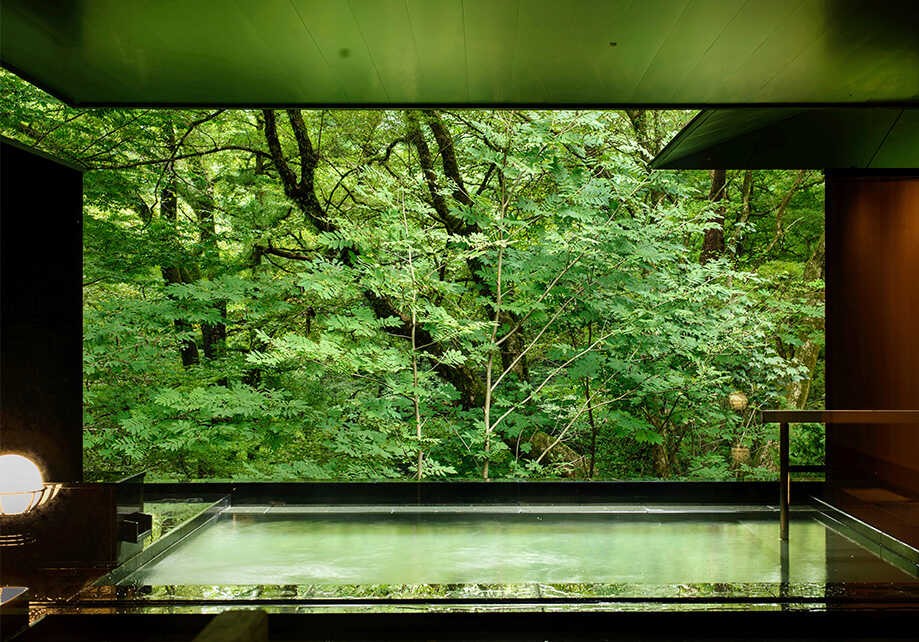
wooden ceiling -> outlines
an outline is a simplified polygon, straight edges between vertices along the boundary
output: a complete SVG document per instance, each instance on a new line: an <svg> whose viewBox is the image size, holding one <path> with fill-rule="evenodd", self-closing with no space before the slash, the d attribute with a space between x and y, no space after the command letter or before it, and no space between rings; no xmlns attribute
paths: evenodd
<svg viewBox="0 0 919 642"><path fill-rule="evenodd" d="M919 2L899 0L158 0L149 2L121 0L1 0L0 11L0 62L5 66L74 105L195 105L406 106L411 105L580 107L847 104L916 104L919 100Z"/></svg>

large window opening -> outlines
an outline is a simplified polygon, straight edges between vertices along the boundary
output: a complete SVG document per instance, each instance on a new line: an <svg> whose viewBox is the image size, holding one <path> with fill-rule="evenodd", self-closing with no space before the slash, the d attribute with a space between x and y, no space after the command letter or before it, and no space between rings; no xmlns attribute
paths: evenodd
<svg viewBox="0 0 919 642"><path fill-rule="evenodd" d="M823 176L816 171L649 171L648 162L693 115L691 111L259 110L72 109L3 71L2 133L84 167L84 456L87 481L144 469L152 480L613 479L757 480L776 477L777 436L756 418L763 407L823 408ZM823 428L802 426L793 435L793 463L823 463Z"/></svg>

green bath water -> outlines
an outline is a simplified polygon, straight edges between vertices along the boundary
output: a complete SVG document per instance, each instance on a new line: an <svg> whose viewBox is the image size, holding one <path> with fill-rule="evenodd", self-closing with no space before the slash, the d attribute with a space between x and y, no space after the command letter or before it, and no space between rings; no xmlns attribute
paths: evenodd
<svg viewBox="0 0 919 642"><path fill-rule="evenodd" d="M679 584L688 583L754 583L782 581L777 520L769 518L709 518L689 515L677 517L553 514L471 515L455 514L429 515L269 515L228 514L199 531L164 556L136 572L126 582L145 585L456 584L597 583ZM787 579L794 583L857 582L915 582L913 578L811 518L803 515L792 520Z"/></svg>

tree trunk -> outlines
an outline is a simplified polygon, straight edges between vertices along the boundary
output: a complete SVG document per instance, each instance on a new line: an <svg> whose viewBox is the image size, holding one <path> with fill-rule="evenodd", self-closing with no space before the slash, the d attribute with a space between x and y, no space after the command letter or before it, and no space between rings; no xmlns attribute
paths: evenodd
<svg viewBox="0 0 919 642"><path fill-rule="evenodd" d="M199 165L197 175L203 181L192 203L198 222L199 234L199 242L201 246L201 260L204 276L212 279L218 274L220 261L215 219L216 206L211 184L203 166L198 158ZM202 345L205 359L214 360L224 357L226 350L227 328L226 324L227 312L227 301L221 300L213 303L223 322L201 324Z"/></svg>
<svg viewBox="0 0 919 642"><path fill-rule="evenodd" d="M543 431L538 431L530 437L531 455L536 460L544 455L544 460L551 465L559 465L564 467L566 477L577 478L583 478L587 476L588 468L585 458L565 444L557 441Z"/></svg>
<svg viewBox="0 0 919 642"><path fill-rule="evenodd" d="M672 457L665 443L660 444L654 444L652 448L653 461L656 474L661 478L666 479L672 477L673 467Z"/></svg>
<svg viewBox="0 0 919 642"><path fill-rule="evenodd" d="M751 202L753 189L753 170L746 170L744 173L741 194L741 211L737 221L734 227L733 244L735 256L741 256L744 250L743 245L746 224L748 223L752 212Z"/></svg>
<svg viewBox="0 0 919 642"><path fill-rule="evenodd" d="M590 455L588 477L592 479L595 475L595 471L598 429L595 421L593 409L593 401L590 386L590 377L584 377L585 400L587 405L588 421L591 431L591 436Z"/></svg>
<svg viewBox="0 0 919 642"><path fill-rule="evenodd" d="M782 199L775 211L775 230L773 238L762 254L768 255L772 250L780 241L784 235L785 231L784 224L784 214L792 198L802 184L808 170L799 170L794 182L789 190Z"/></svg>
<svg viewBox="0 0 919 642"><path fill-rule="evenodd" d="M276 115L273 110L264 110L264 131L272 162L279 175L286 194L316 229L333 233L339 229L323 209L314 191L314 175L318 160L318 152L314 150L300 110L286 110L300 154L299 177L285 158L278 134ZM478 226L455 215L442 195L434 169L433 156L421 132L419 114L410 112L406 117L407 139L417 151L436 217L452 235L469 235L480 230ZM480 374L467 367L441 363L439 358L449 346L440 345L422 325L416 328L416 340L425 352L435 357L433 369L460 393L460 404L464 410L484 407L485 389ZM472 206L473 202L460 175L452 139L436 112L426 111L423 118L436 139L445 175L453 184L452 197L464 207ZM405 337L411 337L411 319L388 299L368 290L363 295L377 318L399 318L402 323L397 333ZM564 444L558 444L553 449L552 459L564 458L572 467L583 466L580 456ZM308 260L313 257L271 247L257 247L256 253L272 254L295 260ZM478 258L471 258L467 263L472 281L481 289L488 287L480 272L481 265ZM341 252L338 258L346 266L353 267L358 257L357 250L350 248ZM524 379L529 375L525 359L521 359L514 372ZM551 443L551 437L543 432L533 436ZM508 314L511 328L516 326L516 316ZM517 337L512 337L507 348L511 351ZM502 439L512 448L516 446L514 440ZM514 359L502 354L502 360L511 363Z"/></svg>
<svg viewBox="0 0 919 642"><path fill-rule="evenodd" d="M177 221L178 207L178 200L176 192L176 178L173 160L169 161L164 168L164 184L160 193L160 216L171 224L174 233ZM194 340L188 336L193 330L192 325L184 319L175 319L173 323L176 331L182 337L180 347L180 355L183 366L187 368L198 363L200 359L197 346ZM188 274L181 264L183 254L176 233L171 240L175 245L175 253L176 263L168 266L161 266L161 273L167 285L188 282ZM168 144L174 154L174 134L170 125L168 132Z"/></svg>
<svg viewBox="0 0 919 642"><path fill-rule="evenodd" d="M805 379L789 384L787 391L787 407L791 408L802 409L806 407L810 393L811 384L820 353L820 345L808 336L801 345L795 350L794 359L797 363L807 368L808 375ZM805 266L803 277L805 283L824 278L825 254L825 231L821 236L811 256ZM812 331L822 330L824 326L824 317L809 319L807 324Z"/></svg>
<svg viewBox="0 0 919 642"><path fill-rule="evenodd" d="M657 110L639 109L626 109L625 113L631 124L637 141L640 146L640 160L646 164L650 163L657 155L663 147L662 133L660 123L660 115Z"/></svg>
<svg viewBox="0 0 919 642"><path fill-rule="evenodd" d="M624 112L632 126L638 146L638 152L632 154L647 172L651 171L648 166L663 148L664 142L659 110L637 109L626 109ZM648 193L648 197L651 204L656 205L665 200L668 196L666 192L656 189L651 189ZM603 175L609 177L615 170L610 171L605 169Z"/></svg>
<svg viewBox="0 0 919 642"><path fill-rule="evenodd" d="M256 389L262 382L262 369L258 366L247 367L242 377L242 382L246 385ZM249 344L249 351L262 351L267 349L268 347L256 334L254 330L250 329L248 334Z"/></svg>
<svg viewBox="0 0 919 642"><path fill-rule="evenodd" d="M713 169L711 173L711 183L709 198L713 205L714 217L709 221L710 226L705 232L700 260L703 265L711 260L715 260L723 255L725 249L724 234L725 211L726 169Z"/></svg>
<svg viewBox="0 0 919 642"><path fill-rule="evenodd" d="M264 110L264 131L273 164L278 172L286 194L316 229L325 232L335 232L339 228L327 216L314 192L314 174L318 161L318 155L314 150L304 123L300 110L288 110L288 116L297 141L301 159L298 177L285 158L278 134L275 112L271 110ZM468 367L443 364L436 358L444 355L444 347L437 343L428 331L419 326L416 331L416 339L426 352L435 357L434 369L460 392L460 403L464 409L479 407L484 396L484 388L481 381ZM391 301L367 289L363 295L377 318L399 318L402 323L397 334L408 338L411 334L410 318L396 307ZM259 252L296 260L308 260L313 257L269 247L258 247ZM354 267L358 254L354 248L341 250L338 257L345 266Z"/></svg>
<svg viewBox="0 0 919 642"><path fill-rule="evenodd" d="M224 356L227 336L225 323L209 324L211 323L201 323L202 344L203 350L206 359L211 360L215 360ZM227 311L225 302L218 302L215 306L223 319L226 319Z"/></svg>
<svg viewBox="0 0 919 642"><path fill-rule="evenodd" d="M792 382L787 389L787 407L797 409L806 408L810 393L811 384L820 353L820 345L809 339L796 349L794 359L799 364L807 368L808 376L800 381Z"/></svg>

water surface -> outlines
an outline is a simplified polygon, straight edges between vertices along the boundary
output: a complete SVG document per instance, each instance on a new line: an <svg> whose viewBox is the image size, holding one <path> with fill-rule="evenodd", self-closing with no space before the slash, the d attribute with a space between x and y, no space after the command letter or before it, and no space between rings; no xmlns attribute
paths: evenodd
<svg viewBox="0 0 919 642"><path fill-rule="evenodd" d="M470 515L452 514L225 515L155 562L144 567L128 579L129 583L150 585L297 584L434 584L607 583L673 584L692 583L752 583L781 581L780 550L777 519L753 517L730 518L688 514L684 516L542 514ZM791 521L788 580L798 583L851 582L911 582L916 580L808 516L800 516Z"/></svg>

